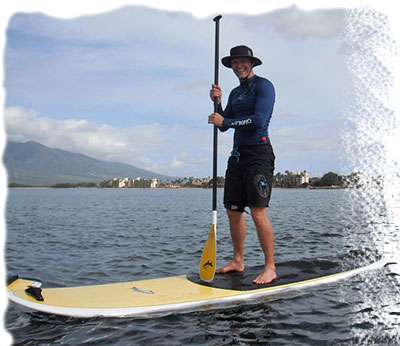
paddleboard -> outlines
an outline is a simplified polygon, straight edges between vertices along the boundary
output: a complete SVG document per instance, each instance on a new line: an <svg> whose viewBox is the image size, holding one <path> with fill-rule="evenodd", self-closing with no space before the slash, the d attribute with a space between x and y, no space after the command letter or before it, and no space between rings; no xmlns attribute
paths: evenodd
<svg viewBox="0 0 400 346"><path fill-rule="evenodd" d="M122 317L174 312L186 309L215 309L220 304L232 303L280 293L296 289L302 289L312 286L330 283L358 274L364 271L380 268L389 262L386 258L377 259L361 266L352 264L348 261L342 261L336 259L309 259L297 261L289 261L276 264L278 278L269 284L260 286L251 282L260 273L262 267L248 268L242 273L217 274L212 282L205 282L200 279L198 273L164 278L86 286L70 287L44 288L38 280L21 278L16 276L8 281L7 291L9 299L13 302L28 308L45 313L58 315L87 318L94 317Z"/></svg>

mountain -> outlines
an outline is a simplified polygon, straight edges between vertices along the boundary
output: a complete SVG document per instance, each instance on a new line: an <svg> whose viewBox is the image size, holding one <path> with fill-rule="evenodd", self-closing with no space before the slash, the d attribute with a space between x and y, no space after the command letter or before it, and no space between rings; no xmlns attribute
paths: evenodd
<svg viewBox="0 0 400 346"><path fill-rule="evenodd" d="M3 156L3 162L8 173L8 179L10 183L14 183L39 186L46 186L58 183L98 182L115 177L123 178L128 177L156 178L164 181L173 178L168 176L149 171L127 164L102 161L85 155L48 147L36 142L31 141L23 143L8 141Z"/></svg>

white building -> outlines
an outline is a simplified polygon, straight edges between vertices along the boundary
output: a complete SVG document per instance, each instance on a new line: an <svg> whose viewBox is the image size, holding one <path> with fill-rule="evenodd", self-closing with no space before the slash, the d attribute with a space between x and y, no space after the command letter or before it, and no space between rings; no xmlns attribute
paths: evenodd
<svg viewBox="0 0 400 346"><path fill-rule="evenodd" d="M137 188L157 188L158 186L158 179L142 179L141 177L137 177L137 178L132 179L132 187Z"/></svg>
<svg viewBox="0 0 400 346"><path fill-rule="evenodd" d="M303 172L298 171L296 177L296 185L302 185L306 183L307 184L309 184L309 176L307 171L303 171Z"/></svg>
<svg viewBox="0 0 400 346"><path fill-rule="evenodd" d="M124 179L119 179L119 182L118 187L121 188L128 188L132 187L132 183L131 179L127 178L122 178Z"/></svg>

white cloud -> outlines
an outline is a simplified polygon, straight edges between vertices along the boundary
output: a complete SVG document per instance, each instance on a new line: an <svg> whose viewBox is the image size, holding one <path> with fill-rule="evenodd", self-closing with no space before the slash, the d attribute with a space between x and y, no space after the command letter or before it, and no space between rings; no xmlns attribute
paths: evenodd
<svg viewBox="0 0 400 346"><path fill-rule="evenodd" d="M178 176L192 176L201 177L210 175L212 144L212 131L211 127L206 131L192 130L180 125L174 125L166 126L155 123L126 128L119 128L92 122L82 119L57 120L52 118L39 116L36 110L17 107L7 107L4 112L5 126L8 140L21 142L36 141L47 146L72 152L81 153L101 160L126 163L163 174ZM222 149L227 142L221 139L221 174L223 173L226 156Z"/></svg>
<svg viewBox="0 0 400 346"><path fill-rule="evenodd" d="M297 158L306 157L311 157L316 160L319 158L330 157L337 162L339 150L341 143L339 129L339 122L334 123L293 127L291 126L284 126L274 130L271 133L271 140L275 148L275 152L281 157L293 157Z"/></svg>
<svg viewBox="0 0 400 346"><path fill-rule="evenodd" d="M293 7L287 11L283 11L275 17L274 23L278 32L291 39L313 37L319 37L321 38L334 36L343 32L344 28L344 10L337 9L333 10L321 10L305 11L301 10L296 7Z"/></svg>
<svg viewBox="0 0 400 346"><path fill-rule="evenodd" d="M187 155L186 153L182 153L179 155L174 156L174 157L171 163L171 167L176 168L183 168L185 164L185 160L187 159Z"/></svg>
<svg viewBox="0 0 400 346"><path fill-rule="evenodd" d="M187 116L190 107L190 117L195 113L202 114L207 108L209 84L213 81L213 26L210 19L204 20L195 19L189 14L164 12L142 7L127 6L108 13L67 20L56 19L37 14L18 14L10 19L9 34L13 29L17 36L9 35L8 47L5 53L7 77L5 81L7 92L6 106L32 107L52 116L60 118L59 113L84 114L87 109L102 116L101 122L112 125L119 121L125 121L125 115L132 123L135 116L146 116L162 124L167 124L169 119L185 121L187 126L194 120ZM295 109L305 108L304 112L330 106L326 95L333 96L343 89L342 62L337 57L336 44L331 42L298 42L294 45L273 32L274 25L282 28L285 32L296 31L295 25L303 27L310 16L315 18L314 23L326 18L317 11L307 17L306 12L293 7L288 10L283 10L259 16L225 15L221 24L221 56L226 55L233 44L248 42L265 63L257 69L257 73L271 79L277 87L278 102L282 102L281 108L293 113ZM225 100L229 90L238 82L229 69L221 68L221 79ZM322 94L305 104L310 92ZM155 102L148 102L152 96Z"/></svg>
<svg viewBox="0 0 400 346"><path fill-rule="evenodd" d="M296 117L296 115L291 112L283 111L275 111L273 115L273 118L276 119L291 119Z"/></svg>
<svg viewBox="0 0 400 346"><path fill-rule="evenodd" d="M173 87L173 90L181 91L185 91L193 89L200 89L203 91L210 87L210 80L208 80L202 79L204 80L199 80L191 81L187 83L182 84L178 84Z"/></svg>
<svg viewBox="0 0 400 346"><path fill-rule="evenodd" d="M82 119L57 120L45 117L38 117L36 110L25 110L18 107L9 107L4 112L6 131L9 140L24 142L30 140L36 141L42 144L52 147L85 154L97 158L109 161L115 161L119 160L143 167L150 161L148 155L156 148L162 147L162 145L167 139L169 135L162 126L156 124L136 126L136 128L122 129L114 128L107 125L92 123Z"/></svg>
<svg viewBox="0 0 400 346"><path fill-rule="evenodd" d="M47 37L63 41L64 43L73 45L86 44L94 45L99 44L104 46L111 45L116 47L121 44L132 42L140 38L145 41L151 37L154 41L154 31L161 27L169 27L169 30L164 30L158 31L157 39L161 42L174 40L175 41L190 43L192 37L185 35L181 35L182 24L187 29L191 29L195 22L193 16L188 13L173 13L140 6L124 6L111 11L94 15L85 16L81 16L71 19L60 19L39 13L35 15L28 13L16 13L10 20L10 29L14 29L26 34L41 37ZM150 15L153 20L148 20Z"/></svg>
<svg viewBox="0 0 400 346"><path fill-rule="evenodd" d="M212 126L204 130L192 130L180 125L164 126L155 123L128 128L118 128L81 119L56 120L51 118L38 116L35 110L27 110L17 107L8 107L4 113L6 131L8 139L21 142L32 140L51 147L84 154L101 160L127 163L146 169L169 175L205 177L211 175L212 159ZM298 127L286 126L271 129L271 139L278 159L311 157L314 159L330 157L336 162L340 143L338 139L338 123L309 127L303 126ZM232 131L218 134L218 175L223 175L226 167L226 161L232 147ZM284 169L277 166L278 171Z"/></svg>
<svg viewBox="0 0 400 346"><path fill-rule="evenodd" d="M326 38L338 35L344 31L344 9L325 9L305 11L293 5L292 7L249 18L247 21L247 27L260 26L268 26L280 34L288 39L303 39L312 37L317 38Z"/></svg>

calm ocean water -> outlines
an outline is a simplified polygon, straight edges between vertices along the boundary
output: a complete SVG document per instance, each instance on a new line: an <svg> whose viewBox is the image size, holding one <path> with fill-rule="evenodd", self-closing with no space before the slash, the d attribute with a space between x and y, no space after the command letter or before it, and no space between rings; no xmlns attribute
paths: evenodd
<svg viewBox="0 0 400 346"><path fill-rule="evenodd" d="M7 230L5 257L8 274L13 274L40 279L45 287L66 286L126 281L180 275L197 270L200 256L211 225L211 190L127 189L11 189L8 193L6 216ZM5 317L7 330L13 336L15 345L289 345L400 345L400 266L394 264L377 271L367 272L342 281L305 290L301 290L207 311L188 312L143 318L105 318L77 319L41 314L10 303ZM399 250L399 226L393 216L398 215L398 191L390 196L392 203L388 208L387 196L379 192L373 195L341 190L274 190L268 213L274 228L276 261L344 254L353 250L397 255ZM231 257L231 245L227 219L223 207L218 208L218 265L224 264ZM246 266L263 264L263 257L251 219L247 214L248 230L246 241ZM218 199L221 207L222 191L218 190Z"/></svg>

